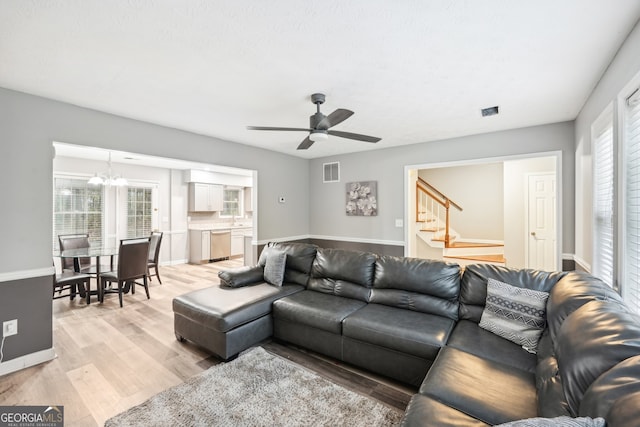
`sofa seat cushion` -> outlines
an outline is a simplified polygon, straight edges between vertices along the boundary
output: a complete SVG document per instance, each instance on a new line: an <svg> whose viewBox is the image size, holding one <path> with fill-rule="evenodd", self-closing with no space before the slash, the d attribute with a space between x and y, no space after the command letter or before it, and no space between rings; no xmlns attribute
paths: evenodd
<svg viewBox="0 0 640 427"><path fill-rule="evenodd" d="M447 341L455 322L449 318L376 304L369 304L346 318L343 323L343 335L361 341L424 358L430 360L434 360L440 349Z"/></svg>
<svg viewBox="0 0 640 427"><path fill-rule="evenodd" d="M514 343L480 327L477 323L467 320L461 320L456 325L447 343L447 346L456 348L483 358L517 368L532 373L536 373L537 356L526 351L520 346Z"/></svg>
<svg viewBox="0 0 640 427"><path fill-rule="evenodd" d="M443 347L420 387L420 393L437 400L484 422L493 425L524 418L531 418L537 416L536 391L534 374L500 363L488 360L452 347Z"/></svg>
<svg viewBox="0 0 640 427"><path fill-rule="evenodd" d="M403 427L422 427L427 426L450 427L457 427L461 426L470 427L484 427L489 425L463 412L442 403L430 397L419 394L415 394L412 398L407 406L401 425Z"/></svg>
<svg viewBox="0 0 640 427"><path fill-rule="evenodd" d="M360 309L367 304L363 301L342 297L309 290L306 290L274 302L273 311L274 318L305 325L340 335L342 334L342 322L346 317Z"/></svg>
<svg viewBox="0 0 640 427"><path fill-rule="evenodd" d="M236 288L230 288L217 285L187 293L173 299L173 311L196 322L216 331L225 332L266 315L270 314L273 301L303 290L303 286L287 284L281 287L275 287L263 282L257 284Z"/></svg>

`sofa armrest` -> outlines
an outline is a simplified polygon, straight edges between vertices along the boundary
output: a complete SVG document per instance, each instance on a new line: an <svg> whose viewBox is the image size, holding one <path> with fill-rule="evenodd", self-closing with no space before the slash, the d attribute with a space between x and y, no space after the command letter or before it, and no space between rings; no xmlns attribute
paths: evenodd
<svg viewBox="0 0 640 427"><path fill-rule="evenodd" d="M220 271L218 275L221 285L230 287L237 288L261 282L264 280L263 277L264 266L246 266L228 270Z"/></svg>

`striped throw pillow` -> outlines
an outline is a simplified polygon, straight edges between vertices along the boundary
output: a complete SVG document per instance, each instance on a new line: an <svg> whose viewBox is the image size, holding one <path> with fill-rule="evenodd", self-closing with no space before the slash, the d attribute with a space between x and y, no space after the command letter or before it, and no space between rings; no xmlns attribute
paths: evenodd
<svg viewBox="0 0 640 427"><path fill-rule="evenodd" d="M518 287L489 278L488 282L486 303L479 326L495 334L522 346L527 351L535 354L540 337L546 325L546 305L549 293Z"/></svg>

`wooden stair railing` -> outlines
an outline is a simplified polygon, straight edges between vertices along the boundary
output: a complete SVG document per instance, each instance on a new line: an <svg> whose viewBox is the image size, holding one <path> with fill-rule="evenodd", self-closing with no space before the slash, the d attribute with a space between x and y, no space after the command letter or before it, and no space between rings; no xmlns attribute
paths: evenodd
<svg viewBox="0 0 640 427"><path fill-rule="evenodd" d="M444 208L445 212L445 227L444 242L445 248L449 248L451 243L450 232L450 208L453 207L460 211L464 210L460 205L456 203L422 178L418 177L416 184L416 222L425 222L420 219L421 208L423 208L422 212L426 214L427 210L426 204L430 200L436 203ZM426 199L425 204L421 203L421 197L423 194ZM440 219L439 213L435 216Z"/></svg>

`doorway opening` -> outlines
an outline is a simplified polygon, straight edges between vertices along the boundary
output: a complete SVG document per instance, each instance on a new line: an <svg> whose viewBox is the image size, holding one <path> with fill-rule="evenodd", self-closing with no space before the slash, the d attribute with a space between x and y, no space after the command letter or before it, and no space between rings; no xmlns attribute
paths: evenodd
<svg viewBox="0 0 640 427"><path fill-rule="evenodd" d="M517 156L511 156L455 162L418 164L405 167L405 224L405 256L436 259L465 264L483 262L517 268L532 268L549 271L558 270L561 265L561 151Z"/></svg>
<svg viewBox="0 0 640 427"><path fill-rule="evenodd" d="M65 232L78 232L79 227L89 233L92 243L116 247L120 239L150 235L151 231L162 231L163 235L160 253L160 264L172 265L190 262L189 234L192 229L199 228L243 225L242 234L234 246L234 257L248 258L244 262L253 262L255 257L257 234L257 171L140 154L58 142L53 142L55 153L53 164L54 181L53 244L55 249L58 234ZM219 201L225 209L212 209L208 212L190 212L190 185L197 182L218 185L222 188L234 190L219 193L235 195L235 199ZM103 175L108 169L108 176L113 174L126 179L126 185L120 186L114 184L93 185L88 182L92 177ZM245 248L245 242L250 242L251 248Z"/></svg>

